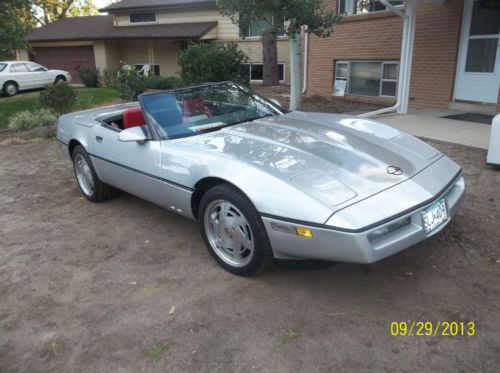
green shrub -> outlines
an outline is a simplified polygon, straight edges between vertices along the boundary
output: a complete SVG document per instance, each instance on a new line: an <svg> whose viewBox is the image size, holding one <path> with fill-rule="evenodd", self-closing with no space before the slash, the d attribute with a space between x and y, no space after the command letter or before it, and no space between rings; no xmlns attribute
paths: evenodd
<svg viewBox="0 0 500 373"><path fill-rule="evenodd" d="M52 125L57 122L57 117L49 110L43 108L37 111L22 111L15 114L9 119L8 126L9 128L18 130L19 131L24 130L28 130L43 126Z"/></svg>
<svg viewBox="0 0 500 373"><path fill-rule="evenodd" d="M153 89L160 90L173 89L177 88L182 87L182 81L179 77L173 76L167 76L169 77L151 75L145 79L145 84L147 89Z"/></svg>
<svg viewBox="0 0 500 373"><path fill-rule="evenodd" d="M124 102L128 102L137 100L138 95L144 92L145 88L145 83L144 78L138 76L137 71L133 70L120 70L117 74L116 81L117 79L117 88L119 92L121 98Z"/></svg>
<svg viewBox="0 0 500 373"><path fill-rule="evenodd" d="M88 65L82 65L77 67L77 71L82 81L86 87L98 87L99 85L100 74L98 69Z"/></svg>
<svg viewBox="0 0 500 373"><path fill-rule="evenodd" d="M40 93L40 102L42 107L46 108L50 110L56 114L64 114L69 112L74 109L76 103L77 97L77 93L75 88L66 82L61 82L55 85L48 85L45 90Z"/></svg>
<svg viewBox="0 0 500 373"><path fill-rule="evenodd" d="M178 57L181 68L181 76L184 83L191 84L197 84L205 82L215 82L229 80L239 82L248 85L249 81L248 74L243 73L242 65L246 64L249 60L247 55L239 49L236 44L222 44L212 43L210 44L192 44L186 49L180 52Z"/></svg>
<svg viewBox="0 0 500 373"><path fill-rule="evenodd" d="M113 70L105 69L103 70L102 79L103 85L106 87L113 87L116 82L116 79L117 71Z"/></svg>

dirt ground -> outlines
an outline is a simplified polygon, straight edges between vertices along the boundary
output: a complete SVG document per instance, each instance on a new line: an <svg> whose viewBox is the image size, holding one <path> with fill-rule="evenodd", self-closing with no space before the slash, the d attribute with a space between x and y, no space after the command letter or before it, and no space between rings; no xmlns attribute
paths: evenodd
<svg viewBox="0 0 500 373"><path fill-rule="evenodd" d="M485 151L446 143L429 142L463 165L467 186L467 198L457 217L441 234L381 262L367 266L340 264L324 269L272 268L251 279L236 277L222 270L209 255L202 242L197 224L127 194L121 194L106 203L96 204L83 200L75 183L70 162L64 158L53 140L39 139L15 145L0 145L0 372L354 372L471 372L497 372L500 364L500 170L485 166ZM477 335L450 337L395 337L389 332L392 321L474 321Z"/></svg>

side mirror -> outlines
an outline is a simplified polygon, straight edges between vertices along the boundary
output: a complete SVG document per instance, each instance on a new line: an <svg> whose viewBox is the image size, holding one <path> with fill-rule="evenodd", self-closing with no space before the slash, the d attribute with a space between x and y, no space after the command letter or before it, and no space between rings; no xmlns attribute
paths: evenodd
<svg viewBox="0 0 500 373"><path fill-rule="evenodd" d="M268 100L280 108L282 108L282 107L281 103L276 99L272 98Z"/></svg>
<svg viewBox="0 0 500 373"><path fill-rule="evenodd" d="M118 136L118 140L122 142L133 142L144 143L147 139L148 141L148 137L142 127L138 126L134 127L133 127L125 129L120 132Z"/></svg>

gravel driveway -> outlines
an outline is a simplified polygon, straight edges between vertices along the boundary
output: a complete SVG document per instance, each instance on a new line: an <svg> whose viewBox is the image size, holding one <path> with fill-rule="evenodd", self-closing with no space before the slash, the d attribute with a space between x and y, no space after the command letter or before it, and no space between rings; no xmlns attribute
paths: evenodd
<svg viewBox="0 0 500 373"><path fill-rule="evenodd" d="M124 193L103 204L93 204L81 198L72 174L71 164L60 153L54 141L38 140L16 145L0 145L0 372L225 372L442 371L498 371L500 361L500 171L485 166L485 151L450 144L429 142L463 165L468 189L466 201L456 219L442 234L390 258L370 266L343 264L324 269L286 269L275 267L253 278L236 277L222 270L209 255L202 242L197 224ZM394 337L390 332L391 321L475 321L477 335L450 337Z"/></svg>

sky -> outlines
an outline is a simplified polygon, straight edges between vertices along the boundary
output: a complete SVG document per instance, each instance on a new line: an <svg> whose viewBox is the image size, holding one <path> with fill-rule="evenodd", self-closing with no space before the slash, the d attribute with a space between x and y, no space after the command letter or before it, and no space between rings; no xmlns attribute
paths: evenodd
<svg viewBox="0 0 500 373"><path fill-rule="evenodd" d="M102 8L106 6L110 3L110 0L94 0L94 2L98 8Z"/></svg>

